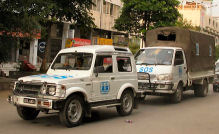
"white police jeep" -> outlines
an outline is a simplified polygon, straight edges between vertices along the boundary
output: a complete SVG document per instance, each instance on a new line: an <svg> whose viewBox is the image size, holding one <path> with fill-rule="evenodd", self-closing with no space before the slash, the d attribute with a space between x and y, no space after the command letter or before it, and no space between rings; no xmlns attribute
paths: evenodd
<svg viewBox="0 0 219 134"><path fill-rule="evenodd" d="M68 127L71 127L79 125L85 115L90 115L91 108L100 107L104 106L109 107L116 106L118 113L123 116L131 114L132 111L135 104L135 99L140 93L138 90L138 83L135 63L134 58L129 49L110 46L103 46L93 45L91 46L87 46L64 49L59 52L49 68L46 74L35 75L19 78L14 87L13 91L13 95L9 96L9 102L13 103L17 108L18 115L25 120L32 120L36 118L40 111L58 110L60 119L63 124Z"/></svg>

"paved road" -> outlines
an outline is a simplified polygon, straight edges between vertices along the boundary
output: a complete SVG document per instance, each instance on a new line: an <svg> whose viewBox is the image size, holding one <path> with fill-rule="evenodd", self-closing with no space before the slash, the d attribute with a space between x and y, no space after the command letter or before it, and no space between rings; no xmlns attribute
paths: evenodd
<svg viewBox="0 0 219 134"><path fill-rule="evenodd" d="M108 109L99 109L98 111L94 111L92 119L86 119L84 123L80 126L75 128L66 128L61 125L58 118L57 114L48 114L50 115L40 114L36 120L32 121L25 121L19 118L14 107L8 104L5 97L8 93L7 91L1 92L0 95L0 134L219 134L219 93L213 93L212 87L207 97L203 98L198 98L194 97L193 92L189 91L184 94L184 100L179 104L171 104L168 98L162 97L153 97L149 96L144 103L140 103L139 109L135 110L132 115L126 117L122 117L118 116L114 108ZM132 123L126 123L125 120L132 120Z"/></svg>

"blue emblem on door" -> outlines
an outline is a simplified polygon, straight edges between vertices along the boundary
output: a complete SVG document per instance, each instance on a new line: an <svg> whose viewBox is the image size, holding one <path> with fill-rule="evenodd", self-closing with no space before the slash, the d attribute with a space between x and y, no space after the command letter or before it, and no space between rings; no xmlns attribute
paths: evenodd
<svg viewBox="0 0 219 134"><path fill-rule="evenodd" d="M110 87L109 82L101 82L100 85L100 92L103 94L108 94L108 93L110 89Z"/></svg>
<svg viewBox="0 0 219 134"><path fill-rule="evenodd" d="M182 72L183 74L182 70L182 66L179 66L179 76L181 79L182 76Z"/></svg>

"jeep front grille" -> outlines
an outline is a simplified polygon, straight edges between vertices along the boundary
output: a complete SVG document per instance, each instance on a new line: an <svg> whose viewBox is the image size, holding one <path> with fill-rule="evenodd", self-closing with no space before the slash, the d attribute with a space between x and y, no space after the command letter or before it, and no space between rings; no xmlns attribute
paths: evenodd
<svg viewBox="0 0 219 134"><path fill-rule="evenodd" d="M27 83L29 84L21 83L17 83L15 87L14 93L20 95L32 95L30 96L34 95L34 96L39 94L42 84L37 84L39 85L35 84L31 84Z"/></svg>

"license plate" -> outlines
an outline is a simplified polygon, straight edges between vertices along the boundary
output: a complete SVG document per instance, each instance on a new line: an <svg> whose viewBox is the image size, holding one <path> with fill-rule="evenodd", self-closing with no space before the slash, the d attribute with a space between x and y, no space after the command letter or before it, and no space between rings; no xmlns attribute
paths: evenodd
<svg viewBox="0 0 219 134"><path fill-rule="evenodd" d="M34 99L24 98L23 102L26 103L31 104L35 104L36 102L36 100Z"/></svg>

